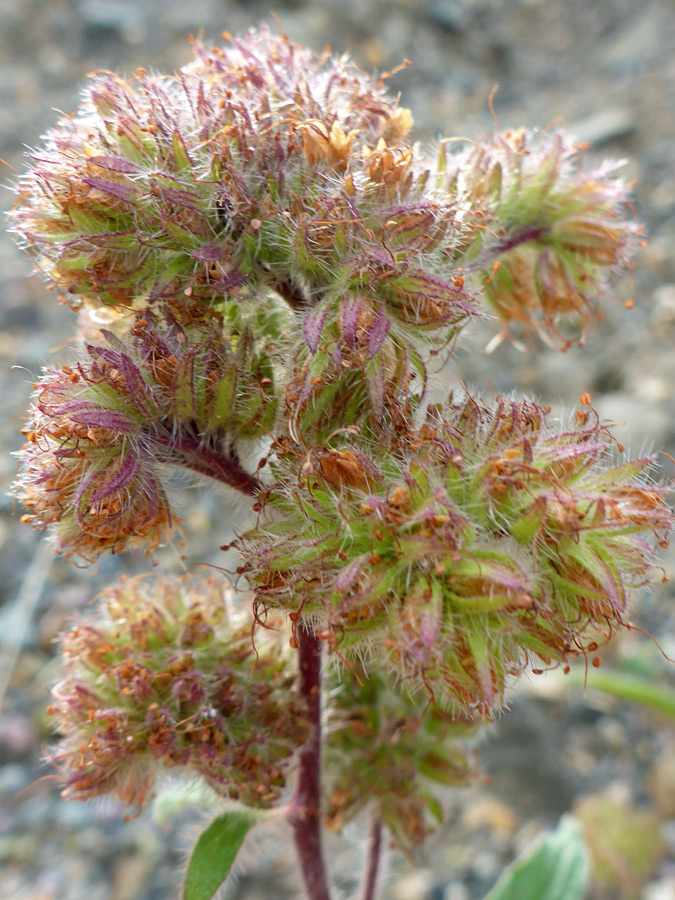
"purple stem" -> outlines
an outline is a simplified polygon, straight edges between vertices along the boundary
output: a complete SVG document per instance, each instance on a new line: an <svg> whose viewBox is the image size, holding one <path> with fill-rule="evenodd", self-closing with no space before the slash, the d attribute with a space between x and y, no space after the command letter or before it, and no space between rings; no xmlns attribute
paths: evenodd
<svg viewBox="0 0 675 900"><path fill-rule="evenodd" d="M236 456L225 456L202 444L193 437L182 434L176 437L172 436L152 435L153 443L166 447L168 452L164 461L171 464L180 465L219 481L248 495L255 496L262 486L258 479L245 470Z"/></svg>
<svg viewBox="0 0 675 900"><path fill-rule="evenodd" d="M497 245L491 252L497 256L501 255L514 247L532 240L537 241L550 229L542 227L534 227L526 231L517 233L502 243Z"/></svg>
<svg viewBox="0 0 675 900"><path fill-rule="evenodd" d="M294 831L295 841L302 877L308 900L331 900L321 842L320 796L321 752L321 652L318 638L300 623L297 630L299 660L300 690L308 706L308 717L311 729L310 734L300 753L297 786L290 804L289 822Z"/></svg>
<svg viewBox="0 0 675 900"><path fill-rule="evenodd" d="M497 259L510 250L524 243L531 241L539 241L550 229L543 227L533 227L525 231L517 232L500 243L487 247L485 253L482 254L473 262L472 267L485 268L492 260Z"/></svg>
<svg viewBox="0 0 675 900"><path fill-rule="evenodd" d="M378 872L381 857L382 843L382 825L379 819L374 818L371 826L368 844L366 862L366 867L360 893L361 900L374 900L375 896Z"/></svg>

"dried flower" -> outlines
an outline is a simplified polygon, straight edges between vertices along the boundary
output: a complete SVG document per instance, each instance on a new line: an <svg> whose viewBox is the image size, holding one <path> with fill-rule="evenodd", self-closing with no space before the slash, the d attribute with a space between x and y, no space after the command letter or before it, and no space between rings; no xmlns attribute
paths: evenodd
<svg viewBox="0 0 675 900"><path fill-rule="evenodd" d="M278 801L293 753L308 735L304 704L297 694L288 654L274 633L256 634L255 644L246 621L230 622L226 597L230 587L214 577L196 582L170 578L158 580L125 580L103 592L104 619L98 622L82 621L61 637L65 674L53 691L53 702L49 710L64 738L49 755L65 780L64 795L81 800L112 792L125 804L142 806L155 790L156 776L174 768L204 779L217 794L262 808Z"/></svg>

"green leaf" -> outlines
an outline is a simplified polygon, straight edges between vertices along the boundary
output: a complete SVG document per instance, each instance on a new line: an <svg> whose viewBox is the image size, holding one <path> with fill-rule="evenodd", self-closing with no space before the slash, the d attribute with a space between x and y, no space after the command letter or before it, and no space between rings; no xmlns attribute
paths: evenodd
<svg viewBox="0 0 675 900"><path fill-rule="evenodd" d="M556 831L541 841L534 849L526 853L509 866L485 900L581 900L589 882L589 861L577 821L571 817L564 817Z"/></svg>
<svg viewBox="0 0 675 900"><path fill-rule="evenodd" d="M675 720L675 690L657 679L647 678L614 670L595 670L586 673L583 669L574 669L570 674L570 683L579 684L590 690L598 690L623 700L632 702L657 710Z"/></svg>
<svg viewBox="0 0 675 900"><path fill-rule="evenodd" d="M211 900L227 876L234 862L238 852L248 832L262 817L261 813L246 809L228 812L214 819L196 841L188 867L183 888L182 900Z"/></svg>

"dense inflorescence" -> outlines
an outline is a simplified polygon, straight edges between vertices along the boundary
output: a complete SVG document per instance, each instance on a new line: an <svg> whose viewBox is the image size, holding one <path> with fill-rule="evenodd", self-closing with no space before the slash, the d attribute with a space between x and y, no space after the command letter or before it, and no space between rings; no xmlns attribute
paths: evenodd
<svg viewBox="0 0 675 900"><path fill-rule="evenodd" d="M579 410L571 425L550 430L546 423L547 410L531 402L499 399L489 408L469 398L429 408L426 422L386 447L352 436L343 449L317 448L308 454L298 476L298 462L282 449L275 469L276 483L260 500L266 513L258 526L237 542L245 562L241 568L254 590L259 609L286 609L294 618L307 620L342 655L361 658L395 673L405 684L427 687L435 701L465 716L490 716L503 702L506 683L533 662L537 666L566 661L597 646L628 621L628 589L646 583L654 566L654 547L665 539L673 517L663 498L664 491L644 476L652 458L607 464L614 446L611 432L599 424L588 408Z"/></svg>
<svg viewBox="0 0 675 900"><path fill-rule="evenodd" d="M460 155L452 158L444 147L442 167L446 172L445 187L464 201L467 223L473 224L464 254L472 269L480 270L485 281L485 295L507 329L518 328L527 335L534 331L546 342L564 351L571 343L570 335L561 333L560 322L572 313L583 323L582 339L589 321L600 318L600 301L614 275L629 265L642 229L625 214L625 189L616 176L618 164L606 164L596 171L583 172L580 148L559 132L551 136L529 135L522 129L485 136Z"/></svg>
<svg viewBox="0 0 675 900"><path fill-rule="evenodd" d="M340 670L328 682L329 698L326 731L326 819L329 829L338 830L364 810L371 808L387 828L396 844L408 851L422 844L434 824L443 820L443 810L437 795L441 789L467 784L476 777L476 768L465 746L477 728L460 717L450 720L422 698L400 691L392 679L359 666Z"/></svg>
<svg viewBox="0 0 675 900"><path fill-rule="evenodd" d="M53 689L53 705L48 709L64 739L49 756L63 773L66 795L81 800L110 792L126 804L142 806L155 791L157 775L178 768L191 777L201 777L219 796L266 808L279 798L293 754L308 736L304 703L298 695L287 647L269 633L261 635L254 646L247 621L231 621L226 602L227 585L214 578L193 582L176 579L128 580L106 590L101 598L105 618L98 621L82 620L61 637L65 676Z"/></svg>
<svg viewBox="0 0 675 900"><path fill-rule="evenodd" d="M278 803L299 747L299 783L319 758L318 643L336 665L327 670L325 818L336 829L369 805L403 848L419 844L439 810L436 787L465 781L473 772L456 742L503 707L507 685L521 674L588 655L628 622L629 595L657 572L655 551L673 524L663 488L649 481L650 458L628 460L586 400L570 421L551 424L548 410L531 401L497 398L489 406L468 394L430 403L430 362L453 351L464 327L487 310L498 314L504 335L534 337L562 350L584 335L615 275L627 267L642 232L627 214L627 192L612 165L585 171L581 149L562 135L502 131L468 143L444 140L433 154L410 141L411 113L347 59L317 55L263 28L218 49L195 45L193 61L170 77L139 71L128 81L106 72L93 76L80 109L49 132L20 183L10 223L64 302L80 312L80 338L72 365L46 369L38 384L17 483L28 523L53 535L58 553L90 564L103 552L159 547L179 524L168 503L164 469L176 466L211 478L247 495L256 514L234 541L242 557L238 573L253 591L244 601L249 623L229 624L221 589L211 583L125 582L104 594L105 622L80 624L63 639L65 673L51 709L65 737L51 757L63 769L69 795L83 799L108 791L139 805L152 790L155 772L175 768L204 777L216 793L258 806ZM301 783L288 820L318 815L319 799L303 796ZM298 649L300 689L289 669L289 649Z"/></svg>
<svg viewBox="0 0 675 900"><path fill-rule="evenodd" d="M23 469L21 486L25 517L37 530L54 526L57 551L89 562L104 551L119 552L143 544L153 549L171 532L175 519L170 510L159 470L161 464L180 466L211 477L252 495L260 487L257 479L242 468L233 445L235 438L256 437L275 416L272 370L264 355L252 355L246 339L241 339L235 352L223 337L218 319L187 329L175 324L155 326L147 312L127 333L100 332L100 343L86 343L84 356L74 365L47 371L38 384L32 422L26 430L27 444L21 454Z"/></svg>

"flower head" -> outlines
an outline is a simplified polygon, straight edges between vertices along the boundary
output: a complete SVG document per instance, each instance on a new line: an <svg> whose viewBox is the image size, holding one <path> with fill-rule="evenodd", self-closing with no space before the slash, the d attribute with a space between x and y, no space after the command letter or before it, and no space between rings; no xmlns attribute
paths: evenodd
<svg viewBox="0 0 675 900"><path fill-rule="evenodd" d="M443 717L422 695L415 698L395 686L391 677L369 672L359 665L329 676L329 705L327 715L326 740L327 825L337 831L367 807L372 808L399 846L409 851L422 843L436 820L442 818L442 808L435 795L444 788L468 784L476 774L466 748L467 740L477 729L471 722Z"/></svg>
<svg viewBox="0 0 675 900"><path fill-rule="evenodd" d="M531 664L537 667L565 661L596 646L628 622L628 591L647 582L654 568L654 543L663 542L674 518L663 498L664 490L649 483L642 474L652 460L648 458L616 465L602 464L612 447L612 434L584 412L569 429L549 430L544 409L533 403L500 399L487 408L471 397L432 409L423 428L400 435L389 445L354 438L347 447L315 450L298 471L298 461L286 449L276 471L278 481L263 500L266 512L259 526L240 539L244 572L262 607L282 608L312 624L340 655L388 669L413 688L426 687L437 702L462 715L490 717L503 702L506 684Z"/></svg>
<svg viewBox="0 0 675 900"><path fill-rule="evenodd" d="M575 146L561 133L533 138L522 131L507 131L482 138L466 153L443 160L449 190L463 200L470 237L463 251L470 270L478 270L488 300L507 327L518 326L527 333L533 331L548 342L565 349L571 341L560 332L559 321L572 313L582 324L581 337L589 321L599 317L599 303L613 275L628 266L642 230L626 214L628 195L626 187L616 175L617 165L606 164L594 171L584 172L581 167L581 147Z"/></svg>
<svg viewBox="0 0 675 900"><path fill-rule="evenodd" d="M230 621L226 599L229 587L215 578L195 583L177 579L123 581L103 593L104 619L97 621L82 621L61 637L65 676L55 687L49 712L64 737L49 756L65 778L65 795L82 801L109 792L127 804L142 806L155 789L156 776L174 768L204 779L217 794L256 806L269 806L280 798L291 756L308 735L304 706L297 694L287 652L271 632L258 635L254 645L249 624Z"/></svg>
<svg viewBox="0 0 675 900"><path fill-rule="evenodd" d="M297 311L307 311L322 301L338 316L341 303L368 291L380 318L388 318L399 330L435 332L463 322L476 311L449 261L463 240L465 228L449 193L431 188L426 161L418 162L406 137L413 119L384 89L342 58L321 57L262 28L224 49L196 47L193 61L171 78L140 71L128 81L107 73L94 77L79 111L48 134L45 147L31 154L33 167L19 182L20 203L12 214L12 226L34 253L37 264L72 305L93 304L132 308L171 304L174 316L187 318L232 296L243 300L273 290Z"/></svg>
<svg viewBox="0 0 675 900"><path fill-rule="evenodd" d="M148 312L125 333L102 332L97 343L86 343L85 352L75 365L47 371L37 386L32 422L26 430L27 443L21 453L22 467L18 484L27 519L36 529L54 531L58 552L90 561L104 551L121 552L144 544L153 550L172 530L175 521L170 510L160 469L162 464L180 466L204 474L253 495L259 482L240 465L235 445L243 438L257 437L276 417L273 373L263 353L256 357L248 340L241 335L236 352L222 335L219 319L186 328L174 323L155 323Z"/></svg>

